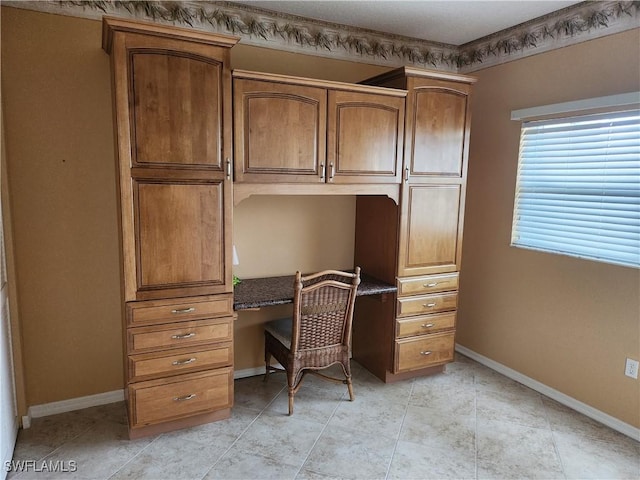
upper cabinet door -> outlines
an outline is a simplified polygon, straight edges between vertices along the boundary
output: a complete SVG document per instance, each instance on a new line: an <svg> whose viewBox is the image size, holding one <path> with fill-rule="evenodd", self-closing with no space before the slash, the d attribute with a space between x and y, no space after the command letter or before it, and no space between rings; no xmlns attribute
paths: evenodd
<svg viewBox="0 0 640 480"><path fill-rule="evenodd" d="M402 145L404 122L405 98L401 97L347 91L329 90L327 142L327 183L399 183L401 179Z"/></svg>
<svg viewBox="0 0 640 480"><path fill-rule="evenodd" d="M212 59L170 50L131 49L130 54L130 84L132 99L131 117L133 146L133 166L183 166L206 167L221 170L223 166L221 139L222 119L222 63Z"/></svg>
<svg viewBox="0 0 640 480"><path fill-rule="evenodd" d="M316 183L323 182L325 177L326 117L327 94L325 89L308 86L293 85L256 80L234 79L234 124L236 161L235 168L235 180L241 182L251 182Z"/></svg>
<svg viewBox="0 0 640 480"><path fill-rule="evenodd" d="M464 206L464 191L460 184L431 185L427 184L403 184L402 207L401 213L398 270L398 277L415 276L458 271L460 267Z"/></svg>
<svg viewBox="0 0 640 480"><path fill-rule="evenodd" d="M115 103L120 164L122 168L141 167L159 167L208 170L222 173L231 159L231 104L223 96L230 94L229 48L179 39L131 33L116 32L113 37L113 50Z"/></svg>
<svg viewBox="0 0 640 480"><path fill-rule="evenodd" d="M465 174L468 145L469 127L468 102L470 89L469 85L450 83L434 80L422 80L410 94L410 100L413 104L413 113L408 123L411 133L407 147L410 151L409 173L413 180L426 176L442 176L462 178Z"/></svg>
<svg viewBox="0 0 640 480"><path fill-rule="evenodd" d="M225 246L230 244L231 220L224 210L230 207L230 198L226 194L224 180L203 181L183 181L165 179L161 180L134 180L134 205L136 222L135 235L135 254L137 269L136 299L164 298L203 294L229 292L230 263L225 261L226 255Z"/></svg>

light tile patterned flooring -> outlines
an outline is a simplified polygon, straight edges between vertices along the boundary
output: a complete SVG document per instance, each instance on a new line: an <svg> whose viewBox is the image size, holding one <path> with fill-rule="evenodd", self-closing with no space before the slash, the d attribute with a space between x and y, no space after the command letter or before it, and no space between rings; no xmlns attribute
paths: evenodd
<svg viewBox="0 0 640 480"><path fill-rule="evenodd" d="M127 441L124 404L118 403L33 420L32 428L20 432L13 460L36 460L77 462L77 471L72 473L23 471L9 474L9 478L176 479L445 479L526 479L640 479L640 444L517 383L465 357L458 356L444 374L385 385L353 361L355 401L349 403L346 388L309 376L296 397L294 416L287 417L287 394L283 375L275 375L265 384L260 376L235 381L235 405L231 419L144 439Z"/></svg>

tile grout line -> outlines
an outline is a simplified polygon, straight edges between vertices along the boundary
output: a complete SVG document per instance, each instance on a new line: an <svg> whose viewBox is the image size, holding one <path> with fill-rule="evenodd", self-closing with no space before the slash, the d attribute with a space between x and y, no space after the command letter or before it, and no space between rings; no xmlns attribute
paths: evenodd
<svg viewBox="0 0 640 480"><path fill-rule="evenodd" d="M539 397L542 404L544 413L552 440L553 446L555 451L562 470L563 476L566 480L568 478L566 469L556 441L556 437L554 433L554 430L549 417L548 408L543 399L543 394L538 393Z"/></svg>
<svg viewBox="0 0 640 480"><path fill-rule="evenodd" d="M248 425L238 434L236 438L222 454L218 458L212 465L205 473L200 480L204 480L211 471L217 466L220 461L233 447L241 438L247 431L264 413L275 401L280 394L285 390L286 386L283 386L280 390L275 393L272 398L262 409Z"/></svg>
<svg viewBox="0 0 640 480"><path fill-rule="evenodd" d="M412 379L411 384L411 388L407 397L405 408L400 427L396 436L396 439L391 457L387 466L387 470L384 478L388 479L390 472L392 463L395 456L402 432L406 418L410 401L412 397L415 385L415 379Z"/></svg>
<svg viewBox="0 0 640 480"><path fill-rule="evenodd" d="M142 448L134 455L118 468L110 475L104 480L112 479L112 478L130 463L135 459L143 452L159 439L163 436L163 434L159 434L150 442Z"/></svg>
<svg viewBox="0 0 640 480"><path fill-rule="evenodd" d="M319 440L327 428L331 420L335 415L335 413L339 407L340 403L336 401L336 405L331 414L324 425L318 436L315 440L308 453L305 457L300 467L293 478L296 479L304 467L313 450L317 444ZM343 392L339 400L345 399L346 394ZM315 473L320 473L319 471ZM354 396L355 398L355 391Z"/></svg>

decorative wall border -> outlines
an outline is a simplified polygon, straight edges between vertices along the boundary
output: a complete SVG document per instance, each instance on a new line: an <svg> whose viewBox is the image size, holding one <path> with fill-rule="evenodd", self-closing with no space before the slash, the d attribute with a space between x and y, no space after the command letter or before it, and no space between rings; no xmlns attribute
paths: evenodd
<svg viewBox="0 0 640 480"><path fill-rule="evenodd" d="M640 27L640 1L586 1L550 14L473 41L459 47L459 71L464 73L473 71L562 47Z"/></svg>
<svg viewBox="0 0 640 480"><path fill-rule="evenodd" d="M239 36L244 44L353 61L391 66L409 65L465 73L599 37L635 28L640 28L640 1L586 1L466 44L458 46L387 34L365 29L312 20L292 15L281 14L232 2L206 1L86 0L3 1L4 5L58 14L97 19L107 15L142 19Z"/></svg>

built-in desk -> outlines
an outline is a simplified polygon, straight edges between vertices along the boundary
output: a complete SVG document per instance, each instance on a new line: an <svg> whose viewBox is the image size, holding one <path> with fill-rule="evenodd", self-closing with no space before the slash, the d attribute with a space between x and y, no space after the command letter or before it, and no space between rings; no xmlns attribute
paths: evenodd
<svg viewBox="0 0 640 480"><path fill-rule="evenodd" d="M234 310L244 310L277 305L293 303L295 275L249 279L245 279L239 284L234 287ZM393 293L397 291L397 286L386 283L365 274L361 274L361 282L358 287L357 296L385 294Z"/></svg>

